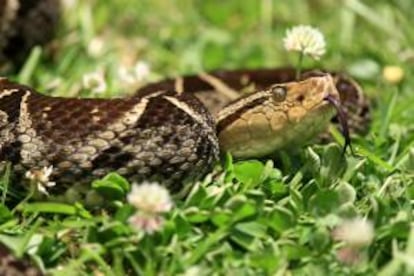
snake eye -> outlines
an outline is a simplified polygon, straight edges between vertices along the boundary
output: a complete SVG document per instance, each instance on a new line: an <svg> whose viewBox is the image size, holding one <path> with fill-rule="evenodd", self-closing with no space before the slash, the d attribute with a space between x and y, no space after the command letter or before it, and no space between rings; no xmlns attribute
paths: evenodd
<svg viewBox="0 0 414 276"><path fill-rule="evenodd" d="M273 97L273 99L279 102L284 101L286 98L287 92L285 87L281 86L275 86L271 88L272 93Z"/></svg>

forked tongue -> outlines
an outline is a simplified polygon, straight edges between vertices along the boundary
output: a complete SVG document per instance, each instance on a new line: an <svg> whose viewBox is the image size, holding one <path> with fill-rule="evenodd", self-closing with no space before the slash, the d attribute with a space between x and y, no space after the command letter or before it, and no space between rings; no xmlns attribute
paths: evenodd
<svg viewBox="0 0 414 276"><path fill-rule="evenodd" d="M337 115L338 121L341 127L341 131L344 138L344 145L343 149L342 154L344 154L348 146L350 148L353 153L353 151L351 145L351 140L349 130L347 114L344 111L339 101L331 95L327 95L324 99L334 106L337 112Z"/></svg>

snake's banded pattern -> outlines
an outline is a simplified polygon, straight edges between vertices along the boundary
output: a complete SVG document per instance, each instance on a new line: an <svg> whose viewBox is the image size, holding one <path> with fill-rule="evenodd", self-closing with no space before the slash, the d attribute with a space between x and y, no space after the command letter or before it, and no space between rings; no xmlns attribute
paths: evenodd
<svg viewBox="0 0 414 276"><path fill-rule="evenodd" d="M153 180L163 181L173 191L181 189L184 179L194 179L207 172L218 158L220 151L229 151L237 158L250 158L264 156L282 148L301 145L324 130L335 111L324 99L327 95L343 100L348 113L352 112L351 128L359 132L364 131L367 125L367 106L358 86L348 79L341 76L308 73L302 81L293 81L294 70L289 69L227 71L162 81L142 88L134 96L121 99L79 99L55 98L43 95L29 87L10 82L5 79L0 79L0 160L13 162L16 175L22 175L26 171L54 165L52 179L57 182L56 190L78 182L84 183L103 176L109 172L115 171L132 181ZM282 97L274 91L284 91Z"/></svg>

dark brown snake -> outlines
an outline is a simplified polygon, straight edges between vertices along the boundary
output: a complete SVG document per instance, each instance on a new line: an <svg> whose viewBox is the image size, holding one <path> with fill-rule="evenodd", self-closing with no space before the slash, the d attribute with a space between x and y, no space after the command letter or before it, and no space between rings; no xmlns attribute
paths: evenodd
<svg viewBox="0 0 414 276"><path fill-rule="evenodd" d="M294 70L287 68L274 69L223 71L179 78L175 80L166 80L143 87L134 96L121 99L82 99L56 98L43 95L30 88L1 78L0 85L0 160L11 162L17 175L23 175L25 171L38 169L53 165L52 180L57 182L56 189L102 177L110 172L117 172L131 181L154 180L161 181L174 191L181 190L184 180L197 178L207 172L218 158L220 151L232 153L234 157L242 159L266 156L278 150L302 145L325 130L335 114L335 109L326 100L327 96L341 101L343 108L350 118L348 127L354 132L365 132L369 120L368 106L358 86L345 76L320 73L306 73L301 81L294 81Z"/></svg>
<svg viewBox="0 0 414 276"><path fill-rule="evenodd" d="M237 158L249 158L266 156L280 149L301 145L325 130L331 117L340 118L343 126L343 116L334 117L334 107L325 100L337 101L340 96L343 111L348 114L350 130L354 133L363 133L367 128L369 121L369 111L367 103L357 84L345 76L334 74L332 79L329 75L307 74L301 82L294 81L294 70L287 68L276 69L225 71L162 81L142 87L132 98L107 100L52 98L41 94L29 87L10 82L3 78L0 82L0 161L12 162L17 178L22 177L27 170L37 170L51 165L55 168L51 180L57 182L55 191L76 183L85 183L114 170L134 182L151 179L163 181L173 190L180 190L184 179L194 179L204 174L218 158L219 152L229 151ZM24 60L33 45L41 45L51 39L56 28L60 11L59 0L0 0L0 60L18 64Z"/></svg>

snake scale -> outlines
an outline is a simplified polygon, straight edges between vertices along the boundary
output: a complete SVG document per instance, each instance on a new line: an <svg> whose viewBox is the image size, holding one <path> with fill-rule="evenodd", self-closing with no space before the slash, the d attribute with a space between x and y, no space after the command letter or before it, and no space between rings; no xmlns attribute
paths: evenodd
<svg viewBox="0 0 414 276"><path fill-rule="evenodd" d="M114 171L132 181L153 180L162 181L173 191L181 190L183 180L196 178L207 172L218 158L220 152L230 152L238 159L262 157L279 150L302 145L325 130L335 114L335 108L327 101L327 97L336 100L350 117L349 128L355 132L364 132L369 120L368 104L359 87L355 82L340 74L317 73L307 72L298 82L294 78L294 70L290 68L276 68L274 69L222 71L164 80L142 87L132 97L109 99L87 99L50 97L37 92L30 87L11 82L6 79L0 79L0 160L11 162L17 175L21 175L28 170L39 169L46 166L53 166L52 180L57 182L55 190L79 182L86 182Z"/></svg>

